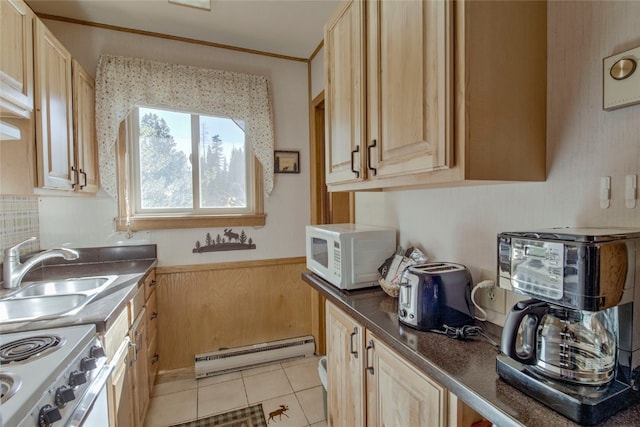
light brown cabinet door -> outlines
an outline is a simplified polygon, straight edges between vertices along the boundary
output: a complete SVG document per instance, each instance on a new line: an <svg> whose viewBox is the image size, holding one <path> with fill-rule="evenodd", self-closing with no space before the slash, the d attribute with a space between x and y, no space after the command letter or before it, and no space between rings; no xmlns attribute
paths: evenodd
<svg viewBox="0 0 640 427"><path fill-rule="evenodd" d="M34 14L23 0L1 0L0 5L0 26L2 30L0 41L0 115L30 118L33 110L33 26Z"/></svg>
<svg viewBox="0 0 640 427"><path fill-rule="evenodd" d="M133 363L133 375L135 379L133 384L134 404L134 417L136 421L135 425L142 426L144 421L149 401L149 383L147 365L148 361L146 336L147 332L147 325L146 310L144 307L138 315L130 330L130 338L135 346L135 357Z"/></svg>
<svg viewBox="0 0 640 427"><path fill-rule="evenodd" d="M366 343L367 372L366 376L367 390L367 425L372 427L377 426L419 426L423 427L438 426L444 426L446 422L447 405L447 391L441 386L431 380L415 368L403 361L402 357L380 341L374 334L367 332Z"/></svg>
<svg viewBox="0 0 640 427"><path fill-rule="evenodd" d="M362 181L366 176L364 165L365 96L364 27L364 2L356 0L343 2L325 26L325 91L326 184Z"/></svg>
<svg viewBox="0 0 640 427"><path fill-rule="evenodd" d="M72 167L75 163L74 156L72 109L72 78L71 69L72 57L40 20L35 19L35 33L34 56L35 70L36 132L38 168L38 186L45 188L72 190L74 182Z"/></svg>
<svg viewBox="0 0 640 427"><path fill-rule="evenodd" d="M132 359L133 349L130 345L130 341L127 336L110 362L114 367L109 385L108 394L110 409L110 427L127 427L135 425L134 419L133 396L133 370L129 363Z"/></svg>
<svg viewBox="0 0 640 427"><path fill-rule="evenodd" d="M327 355L327 422L329 426L338 427L344 426L361 427L365 426L365 419L364 358L363 350L364 338L364 328L328 301L326 307Z"/></svg>
<svg viewBox="0 0 640 427"><path fill-rule="evenodd" d="M157 337L158 321L157 294L155 288L151 288L151 291L146 302L147 330L146 339L147 337L147 364L149 387L149 391L151 394L159 366L159 355L157 352ZM149 281L145 280L145 284Z"/></svg>
<svg viewBox="0 0 640 427"><path fill-rule="evenodd" d="M445 1L384 1L367 1L367 100L369 132L367 149L369 178L378 180L390 177L436 170L450 165L452 150L452 37L452 3Z"/></svg>
<svg viewBox="0 0 640 427"><path fill-rule="evenodd" d="M73 82L73 106L74 128L74 138L76 146L76 166L78 175L75 188L79 192L94 193L98 192L98 165L97 142L95 124L95 81L80 65L77 61L73 60L72 64Z"/></svg>

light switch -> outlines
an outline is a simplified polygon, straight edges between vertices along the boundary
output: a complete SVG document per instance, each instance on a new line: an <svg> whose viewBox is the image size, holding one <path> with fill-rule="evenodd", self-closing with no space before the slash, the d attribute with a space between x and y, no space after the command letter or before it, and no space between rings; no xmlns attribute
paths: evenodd
<svg viewBox="0 0 640 427"><path fill-rule="evenodd" d="M604 209L608 208L610 206L611 182L611 177L605 176L607 177L601 177L600 184L600 207Z"/></svg>
<svg viewBox="0 0 640 427"><path fill-rule="evenodd" d="M640 103L640 47L638 47L603 59L603 108L606 110L611 110Z"/></svg>
<svg viewBox="0 0 640 427"><path fill-rule="evenodd" d="M636 206L637 194L637 175L626 175L625 180L625 204L626 208L633 208Z"/></svg>

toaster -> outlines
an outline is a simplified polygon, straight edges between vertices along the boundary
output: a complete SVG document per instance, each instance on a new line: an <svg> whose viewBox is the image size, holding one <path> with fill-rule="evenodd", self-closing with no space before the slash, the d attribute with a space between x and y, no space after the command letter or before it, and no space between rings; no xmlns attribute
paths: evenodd
<svg viewBox="0 0 640 427"><path fill-rule="evenodd" d="M471 299L472 278L470 272L464 265L446 262L432 262L408 267L405 280L400 284L398 311L399 322L422 331L443 330L445 325L451 327L460 327L474 322L474 311Z"/></svg>

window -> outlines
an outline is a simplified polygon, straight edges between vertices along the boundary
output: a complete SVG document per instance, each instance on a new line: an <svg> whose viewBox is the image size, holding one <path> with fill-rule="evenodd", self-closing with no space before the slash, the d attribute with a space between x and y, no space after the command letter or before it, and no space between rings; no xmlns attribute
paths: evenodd
<svg viewBox="0 0 640 427"><path fill-rule="evenodd" d="M262 190L259 166L245 137L243 122L226 118L158 108L140 106L132 111L127 119L126 144L126 159L128 175L124 210L126 214L119 221L125 221L124 228L133 230L146 229L244 225L264 225L264 216L262 210Z"/></svg>

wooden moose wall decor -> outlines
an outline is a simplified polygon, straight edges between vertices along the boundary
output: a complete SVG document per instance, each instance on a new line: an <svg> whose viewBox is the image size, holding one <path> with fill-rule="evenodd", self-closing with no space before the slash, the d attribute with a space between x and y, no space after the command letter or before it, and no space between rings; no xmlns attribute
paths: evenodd
<svg viewBox="0 0 640 427"><path fill-rule="evenodd" d="M206 234L204 244L197 240L192 251L194 253L220 251L256 249L256 245L251 238L247 236L243 229L239 234L234 232L230 229L225 228L222 237L219 233L214 240L210 232Z"/></svg>

